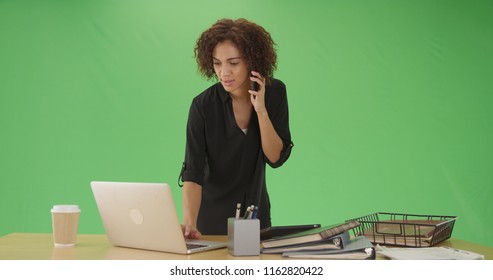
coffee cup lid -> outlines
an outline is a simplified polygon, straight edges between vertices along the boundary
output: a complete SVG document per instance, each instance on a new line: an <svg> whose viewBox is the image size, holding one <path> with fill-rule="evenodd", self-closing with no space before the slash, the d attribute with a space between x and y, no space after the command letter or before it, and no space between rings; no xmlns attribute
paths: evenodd
<svg viewBox="0 0 493 280"><path fill-rule="evenodd" d="M51 208L51 212L56 213L79 213L80 211L80 209L78 205L54 205L52 209Z"/></svg>

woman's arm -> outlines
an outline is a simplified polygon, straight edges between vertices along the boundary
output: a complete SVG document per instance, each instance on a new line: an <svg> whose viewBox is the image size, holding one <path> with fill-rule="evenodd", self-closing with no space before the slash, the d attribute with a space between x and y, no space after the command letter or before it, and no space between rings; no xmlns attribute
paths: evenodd
<svg viewBox="0 0 493 280"><path fill-rule="evenodd" d="M265 156L271 163L275 163L280 159L280 155L283 147L283 143L281 139L275 130L269 117L267 111L263 112L257 112L259 124L261 139L262 148Z"/></svg>
<svg viewBox="0 0 493 280"><path fill-rule="evenodd" d="M182 193L182 199L183 221L182 228L185 238L198 239L201 237L201 233L197 229L197 220L200 207L201 203L202 193L202 186L194 182L189 181L185 181L183 186Z"/></svg>
<svg viewBox="0 0 493 280"><path fill-rule="evenodd" d="M265 104L265 78L261 77L259 73L252 71L251 74L252 74L251 81L255 82L259 84L259 90L257 91L250 90L251 98L252 105L253 105L258 118L261 138L261 143L264 154L268 160L272 163L277 162L280 158L281 152L283 148L283 144L282 140L276 131L269 117Z"/></svg>

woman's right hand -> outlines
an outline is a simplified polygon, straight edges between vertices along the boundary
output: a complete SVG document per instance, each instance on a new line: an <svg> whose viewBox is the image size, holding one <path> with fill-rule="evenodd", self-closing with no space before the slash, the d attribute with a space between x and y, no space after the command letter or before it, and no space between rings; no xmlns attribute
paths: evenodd
<svg viewBox="0 0 493 280"><path fill-rule="evenodd" d="M196 227L189 225L181 225L183 234L185 238L190 239L200 239L202 234L200 232Z"/></svg>
<svg viewBox="0 0 493 280"><path fill-rule="evenodd" d="M200 231L196 227L198 215L201 203L202 191L202 187L195 182L185 181L182 190L183 195L182 199L183 201L182 205L183 209L182 231L185 238L192 239L200 239L201 235Z"/></svg>

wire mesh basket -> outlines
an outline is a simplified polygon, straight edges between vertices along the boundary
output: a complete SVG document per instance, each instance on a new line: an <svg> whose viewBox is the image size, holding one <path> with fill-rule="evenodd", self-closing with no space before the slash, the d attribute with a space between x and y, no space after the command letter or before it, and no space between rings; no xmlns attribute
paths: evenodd
<svg viewBox="0 0 493 280"><path fill-rule="evenodd" d="M348 220L349 221L358 221L361 225L353 230L354 236L366 236L372 243L377 244L408 247L428 247L433 246L451 237L453 229L457 216L422 215L381 212L372 214L361 217Z"/></svg>

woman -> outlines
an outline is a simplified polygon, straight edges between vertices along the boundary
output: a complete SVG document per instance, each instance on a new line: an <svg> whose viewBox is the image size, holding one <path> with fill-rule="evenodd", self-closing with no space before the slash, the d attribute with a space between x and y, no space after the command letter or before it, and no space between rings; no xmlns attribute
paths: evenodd
<svg viewBox="0 0 493 280"><path fill-rule="evenodd" d="M190 108L187 127L186 153L181 175L183 182L183 229L185 237L197 239L203 234L227 234L227 218L235 216L236 205L241 202L242 214L249 205L257 205L261 228L271 226L270 204L265 182L265 162L274 168L281 166L289 157L292 146L288 120L288 108L285 85L272 77L277 61L274 43L269 33L262 27L244 19L223 19L218 21L201 35L196 44L194 51L199 70L203 76L209 79L215 78L219 81L194 98ZM252 83L256 83L256 88L252 90Z"/></svg>

